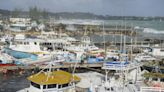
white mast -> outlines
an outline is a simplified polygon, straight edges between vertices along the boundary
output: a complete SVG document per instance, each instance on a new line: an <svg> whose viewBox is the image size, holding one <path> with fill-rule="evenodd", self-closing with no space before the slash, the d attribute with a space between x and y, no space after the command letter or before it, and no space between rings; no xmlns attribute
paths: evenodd
<svg viewBox="0 0 164 92"><path fill-rule="evenodd" d="M132 61L132 57L133 51L132 52L133 47L132 46L133 40L132 35L133 37L133 24L132 24L131 37L131 54L130 52L131 56L130 59L131 57L131 61Z"/></svg>
<svg viewBox="0 0 164 92"><path fill-rule="evenodd" d="M115 33L114 35L115 47L116 45L116 35ZM116 34L117 32L118 28L117 27L117 22L116 24Z"/></svg>
<svg viewBox="0 0 164 92"><path fill-rule="evenodd" d="M125 23L125 28L124 41L124 53L126 50L126 21Z"/></svg>
<svg viewBox="0 0 164 92"><path fill-rule="evenodd" d="M121 31L120 43L120 51L122 51L122 33Z"/></svg>
<svg viewBox="0 0 164 92"><path fill-rule="evenodd" d="M105 39L105 35L104 24L104 20L103 22L103 36L104 46L105 55L106 57L106 52Z"/></svg>

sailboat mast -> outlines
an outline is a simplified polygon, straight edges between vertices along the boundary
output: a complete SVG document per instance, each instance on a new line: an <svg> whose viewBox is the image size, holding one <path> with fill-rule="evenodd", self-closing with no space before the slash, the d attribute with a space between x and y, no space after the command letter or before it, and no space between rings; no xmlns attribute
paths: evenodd
<svg viewBox="0 0 164 92"><path fill-rule="evenodd" d="M130 56L131 60L132 61L133 50L132 52L133 48L132 46L133 42L133 37L132 39L133 33L133 24L132 24L131 37L131 51L130 49L131 53L130 52L131 56L130 54L131 58Z"/></svg>
<svg viewBox="0 0 164 92"><path fill-rule="evenodd" d="M106 52L105 39L105 35L104 24L104 20L103 22L103 36L104 46L105 55L106 57Z"/></svg>
<svg viewBox="0 0 164 92"><path fill-rule="evenodd" d="M120 51L122 51L122 33L121 31L120 43Z"/></svg>
<svg viewBox="0 0 164 92"><path fill-rule="evenodd" d="M125 28L124 41L124 51L126 54L125 50L126 52L126 21L125 23Z"/></svg>
<svg viewBox="0 0 164 92"><path fill-rule="evenodd" d="M115 47L116 45L116 36L118 28L117 27L117 22L116 24L116 34L115 32L114 37Z"/></svg>
<svg viewBox="0 0 164 92"><path fill-rule="evenodd" d="M125 45L126 41L126 36L124 34L124 53L126 49Z"/></svg>

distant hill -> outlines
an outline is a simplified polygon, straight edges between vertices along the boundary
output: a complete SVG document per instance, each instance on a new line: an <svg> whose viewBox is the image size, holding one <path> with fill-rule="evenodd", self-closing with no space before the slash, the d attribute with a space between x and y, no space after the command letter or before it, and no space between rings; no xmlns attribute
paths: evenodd
<svg viewBox="0 0 164 92"><path fill-rule="evenodd" d="M96 15L92 13L78 12L57 12L59 13L48 12L48 15L52 17L55 17L57 19L104 19L104 16L98 15ZM0 15L1 15L5 17L9 16L8 17L12 14L12 11L0 9ZM22 11L20 16L23 17L28 17L28 12L26 11Z"/></svg>
<svg viewBox="0 0 164 92"><path fill-rule="evenodd" d="M118 16L102 15L97 15L92 13L78 12L61 12L55 13L51 12L47 12L49 16L53 17L57 19L94 19L109 20L143 20L145 21L154 20L152 21L157 20L164 21L164 17L146 17L130 16ZM0 13L1 17L9 17L12 13L12 11L0 9ZM30 14L26 11L22 11L19 16L22 17L28 17L29 15ZM41 12L40 14L42 14Z"/></svg>
<svg viewBox="0 0 164 92"><path fill-rule="evenodd" d="M5 16L9 16L11 12L12 11L0 9L0 15Z"/></svg>
<svg viewBox="0 0 164 92"><path fill-rule="evenodd" d="M51 15L59 19L61 18L72 19L94 19L98 18L98 15L97 15L90 13L76 12L62 12L58 13L51 13Z"/></svg>

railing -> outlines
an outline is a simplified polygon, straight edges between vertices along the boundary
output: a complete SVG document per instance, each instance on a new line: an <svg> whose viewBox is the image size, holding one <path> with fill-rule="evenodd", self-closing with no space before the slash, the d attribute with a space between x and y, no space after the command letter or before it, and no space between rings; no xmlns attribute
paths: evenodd
<svg viewBox="0 0 164 92"><path fill-rule="evenodd" d="M164 88L158 87L141 87L140 90L140 92L164 92Z"/></svg>
<svg viewBox="0 0 164 92"><path fill-rule="evenodd" d="M103 65L103 69L116 70L125 70L134 69L139 67L143 65L141 64L121 64L123 63L117 64L112 64L104 63Z"/></svg>

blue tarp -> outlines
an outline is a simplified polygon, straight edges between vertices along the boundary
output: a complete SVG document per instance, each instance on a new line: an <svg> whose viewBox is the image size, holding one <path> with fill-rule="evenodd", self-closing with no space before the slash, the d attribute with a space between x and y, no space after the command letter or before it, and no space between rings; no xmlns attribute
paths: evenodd
<svg viewBox="0 0 164 92"><path fill-rule="evenodd" d="M104 59L100 58L95 57L97 58L95 58L89 57L87 61L89 62L87 63L96 63L104 61Z"/></svg>
<svg viewBox="0 0 164 92"><path fill-rule="evenodd" d="M126 65L130 63L126 61L125 62L113 61L109 62L106 62L106 64L111 64L120 65L118 64Z"/></svg>

